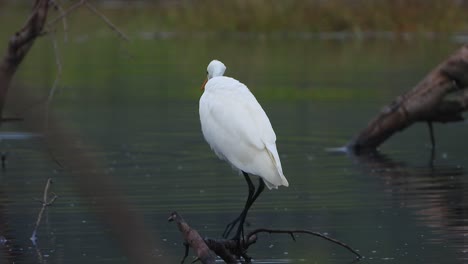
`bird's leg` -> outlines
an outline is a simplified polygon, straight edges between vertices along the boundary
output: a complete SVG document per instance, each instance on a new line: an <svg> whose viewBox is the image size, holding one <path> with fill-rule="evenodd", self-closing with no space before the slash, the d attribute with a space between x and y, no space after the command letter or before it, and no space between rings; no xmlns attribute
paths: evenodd
<svg viewBox="0 0 468 264"><path fill-rule="evenodd" d="M431 145L432 149L435 149L435 140L434 135L433 126L432 122L429 121L427 122L428 126L430 135Z"/></svg>
<svg viewBox="0 0 468 264"><path fill-rule="evenodd" d="M260 176L259 178L259 184L253 197L249 206L249 208L250 208L259 196L263 191L265 187L265 185L264 181Z"/></svg>
<svg viewBox="0 0 468 264"><path fill-rule="evenodd" d="M253 204L264 190L265 186L264 180L260 177L259 178L259 184L248 206L245 217L244 216L244 221L245 221L247 214L248 210L250 210L250 209ZM244 237L244 230L242 227L241 236ZM239 225L242 225L243 227L243 222Z"/></svg>
<svg viewBox="0 0 468 264"><path fill-rule="evenodd" d="M251 201L255 193L255 187L251 180L247 172L242 171L243 174L246 181L248 185L248 189L249 193L248 192L248 197L243 210L241 214L232 222L227 225L224 232L223 233L223 238L227 238L232 230L240 220L242 224L245 220L244 211L246 214L246 213L251 204ZM239 240L240 238L240 233L233 238L235 240ZM243 227L239 224L238 230L239 232L239 227ZM243 222L242 219L244 219L244 220Z"/></svg>
<svg viewBox="0 0 468 264"><path fill-rule="evenodd" d="M265 184L262 178L259 178L259 183L258 187L248 203L246 203L246 206L243 211L240 217L240 220L236 234L233 238L234 240L238 240L238 246L240 249L240 238L244 239L244 230L243 228L244 224L248 211L255 201L263 191L265 187Z"/></svg>

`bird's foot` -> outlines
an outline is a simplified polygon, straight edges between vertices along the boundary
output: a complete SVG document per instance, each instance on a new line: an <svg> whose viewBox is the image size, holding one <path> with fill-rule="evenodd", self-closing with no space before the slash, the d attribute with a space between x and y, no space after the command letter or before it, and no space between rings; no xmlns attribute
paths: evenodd
<svg viewBox="0 0 468 264"><path fill-rule="evenodd" d="M237 231L235 235L231 238L232 241L236 241L237 250L241 253L240 254L244 253L246 245L245 241L244 232L243 226L239 226Z"/></svg>

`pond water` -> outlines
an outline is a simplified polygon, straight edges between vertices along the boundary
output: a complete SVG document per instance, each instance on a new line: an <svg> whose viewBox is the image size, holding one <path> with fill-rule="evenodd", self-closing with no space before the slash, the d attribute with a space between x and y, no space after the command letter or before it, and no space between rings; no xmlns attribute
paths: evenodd
<svg viewBox="0 0 468 264"><path fill-rule="evenodd" d="M328 152L328 148L343 146L389 101L415 84L433 67L461 45L451 37L412 39L377 38L360 40L297 35L279 36L235 35L178 35L167 38L150 34L134 34L132 43L124 43L110 33L72 36L67 44L60 42L63 65L63 74L51 107L68 129L75 132L84 152L100 164L100 170L109 176L128 208L144 222L146 234L155 241L149 253L152 263L177 263L184 253L181 235L174 224L166 222L170 212L176 210L204 236L219 237L227 223L239 214L246 197L247 189L244 179L214 155L202 137L198 116L198 101L208 62L217 57L228 66L226 75L237 78L249 86L267 113L276 132L278 149L290 187L264 192L248 214L249 230L261 227L284 229L305 229L325 233L348 244L366 257L360 263L465 263L467 258L467 162L466 123L435 125L437 148L432 162L428 131L425 125L417 125L393 137L380 148L380 155L364 157ZM102 193L94 192L91 198L84 195L73 171L59 166L49 152L57 146L51 146L40 137L7 136L0 145L7 156L6 169L0 173L0 263L130 263L116 230L103 219L107 208L92 206ZM295 243L288 235L262 235L249 252L255 263L351 263L355 257L345 249L315 237L300 235ZM55 78L56 68L50 43L44 40L38 42L18 73L11 99L24 86L42 96L46 95ZM41 206L34 198L41 198L48 177L54 180L52 189L59 197L45 213L38 230L36 247L29 241ZM27 130L20 124L7 124L1 128L7 133ZM31 106L31 111L44 111L40 106ZM123 233L136 227L128 226Z"/></svg>

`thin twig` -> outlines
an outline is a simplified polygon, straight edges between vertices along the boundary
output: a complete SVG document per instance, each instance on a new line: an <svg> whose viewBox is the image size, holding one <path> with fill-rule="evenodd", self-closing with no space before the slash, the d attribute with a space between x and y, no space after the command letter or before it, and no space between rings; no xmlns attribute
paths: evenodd
<svg viewBox="0 0 468 264"><path fill-rule="evenodd" d="M250 240L250 237L254 236L259 233L279 233L288 234L292 236L293 240L295 240L294 235L300 233L307 234L323 238L331 242L339 245L347 249L357 256L358 259L361 259L362 257L359 253L346 244L336 239L332 238L320 233L306 230L291 230L269 229L261 228L251 231L247 236L247 241Z"/></svg>
<svg viewBox="0 0 468 264"><path fill-rule="evenodd" d="M49 132L48 131L49 120L50 104L51 104L59 83L62 73L62 65L61 60L60 53L58 49L57 40L55 33L55 31L51 31L50 33L52 40L54 51L55 60L57 69L56 77L47 97L45 105L45 123L44 125L45 129L45 133ZM51 156L52 160L56 162L56 164L62 168L63 168L62 164L61 164L52 152L52 150L48 147L47 147L49 155ZM49 146L49 144L45 145Z"/></svg>
<svg viewBox="0 0 468 264"><path fill-rule="evenodd" d="M120 30L105 16L101 13L92 5L87 1L85 1L85 6L97 15L114 31L123 39L127 41L129 41L129 38Z"/></svg>
<svg viewBox="0 0 468 264"><path fill-rule="evenodd" d="M43 254L42 254L40 249L35 245L35 249L38 260L38 263L43 264L44 262Z"/></svg>
<svg viewBox="0 0 468 264"><path fill-rule="evenodd" d="M64 42L68 42L68 25L65 13L65 11L62 7L59 2L59 0L54 0L56 1L52 1L53 4L60 13L60 14L62 17L63 26L64 36Z"/></svg>
<svg viewBox="0 0 468 264"><path fill-rule="evenodd" d="M87 0L80 0L80 1L76 3L66 10L60 14L60 15L49 22L47 23L46 28L48 28L62 19L67 16L76 9L82 6L86 1Z"/></svg>
<svg viewBox="0 0 468 264"><path fill-rule="evenodd" d="M51 178L49 178L46 183L44 190L42 202L43 200L43 203L46 203L48 197L48 193L51 183L52 179L51 181Z"/></svg>
<svg viewBox="0 0 468 264"><path fill-rule="evenodd" d="M56 77L52 86L49 92L49 93L46 104L45 123L45 127L47 132L49 114L49 108L56 90L57 89L57 85L61 77L62 73L62 65L60 57L60 53L58 50L58 48L56 36L54 30L53 32L52 30L50 35L52 39L54 51L55 60L57 68L57 72Z"/></svg>
<svg viewBox="0 0 468 264"><path fill-rule="evenodd" d="M58 197L54 192L50 193L53 197L49 199L49 190L52 183L52 179L50 178L49 177L45 186L42 201L41 200L42 205L41 209L39 212L34 229L32 235L30 239L33 243L35 246L37 238L36 236L37 230L39 226L44 212L47 207L52 205Z"/></svg>

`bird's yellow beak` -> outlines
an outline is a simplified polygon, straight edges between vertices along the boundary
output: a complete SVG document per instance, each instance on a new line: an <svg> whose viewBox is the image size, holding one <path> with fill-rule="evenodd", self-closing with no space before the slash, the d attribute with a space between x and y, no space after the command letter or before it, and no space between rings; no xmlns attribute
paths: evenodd
<svg viewBox="0 0 468 264"><path fill-rule="evenodd" d="M202 90L203 91L208 80L208 78L206 78L202 85L200 90Z"/></svg>

